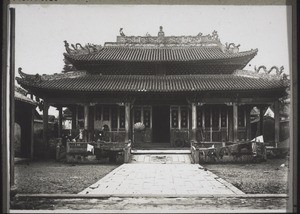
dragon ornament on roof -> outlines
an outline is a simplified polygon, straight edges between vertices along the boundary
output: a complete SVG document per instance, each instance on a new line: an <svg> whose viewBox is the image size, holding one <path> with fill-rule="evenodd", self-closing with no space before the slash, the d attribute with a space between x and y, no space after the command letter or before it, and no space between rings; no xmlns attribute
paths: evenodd
<svg viewBox="0 0 300 214"><path fill-rule="evenodd" d="M254 69L257 74L261 74L260 72L260 70L263 70L264 72L262 74L265 75L273 77L276 77L288 83L290 82L287 74L283 73L284 70L284 66L279 67L277 66L273 66L269 69L266 68L266 66L262 65L257 68L258 67L254 66ZM275 73L273 72L272 74L272 71L275 71Z"/></svg>
<svg viewBox="0 0 300 214"><path fill-rule="evenodd" d="M70 45L65 39L64 42L65 48L67 52L67 53L72 55L83 54L87 54L99 52L102 48L102 46L101 45L97 45L89 43L84 46L83 47L80 43L72 44ZM72 48L69 47L71 46Z"/></svg>
<svg viewBox="0 0 300 214"><path fill-rule="evenodd" d="M280 76L283 72L284 68L282 65L279 69L277 66L272 66L268 71L266 67L267 66L262 65L257 68L255 65L254 69L258 74L260 70L262 70L266 73L269 74L274 70L276 71L276 75Z"/></svg>
<svg viewBox="0 0 300 214"><path fill-rule="evenodd" d="M41 79L41 75L38 74L38 73L34 75L27 74L23 72L22 73L22 69L20 66L18 69L18 72L21 78L29 82L39 82L43 79Z"/></svg>

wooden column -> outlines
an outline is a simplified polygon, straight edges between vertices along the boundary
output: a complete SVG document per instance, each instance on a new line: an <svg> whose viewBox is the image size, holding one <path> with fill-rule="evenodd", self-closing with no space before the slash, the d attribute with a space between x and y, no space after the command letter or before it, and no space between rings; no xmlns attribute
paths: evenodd
<svg viewBox="0 0 300 214"><path fill-rule="evenodd" d="M75 129L73 130L77 129L77 106L73 107L72 108L72 129Z"/></svg>
<svg viewBox="0 0 300 214"><path fill-rule="evenodd" d="M232 142L233 140L233 109L231 104L226 106L229 106L227 107L228 111L227 113L228 115L227 114L228 118L228 140Z"/></svg>
<svg viewBox="0 0 300 214"><path fill-rule="evenodd" d="M275 101L274 106L274 114L275 130L275 134L274 132L275 136L274 140L275 142L275 146L277 149L279 141L280 128L280 124L279 109L279 101L277 101L279 100Z"/></svg>
<svg viewBox="0 0 300 214"><path fill-rule="evenodd" d="M192 125L191 140L194 140L192 141L196 142L196 134L197 122L197 118L196 111L197 111L196 107L196 103L192 103L191 105L192 109Z"/></svg>
<svg viewBox="0 0 300 214"><path fill-rule="evenodd" d="M95 116L94 118L95 112L94 114L95 110L95 106L90 106L89 109L89 126L88 124L89 132L89 141L92 141L93 140L94 130L94 126Z"/></svg>
<svg viewBox="0 0 300 214"><path fill-rule="evenodd" d="M58 136L59 138L62 137L62 107L58 107L59 114L58 127Z"/></svg>
<svg viewBox="0 0 300 214"><path fill-rule="evenodd" d="M237 103L233 103L233 142L237 142L238 138L238 107Z"/></svg>
<svg viewBox="0 0 300 214"><path fill-rule="evenodd" d="M44 99L43 114L43 145L46 149L48 146L48 115L49 105Z"/></svg>
<svg viewBox="0 0 300 214"><path fill-rule="evenodd" d="M130 125L130 103L125 103L125 143L128 143L129 139L129 135L130 129L129 131L130 127L129 129Z"/></svg>
<svg viewBox="0 0 300 214"><path fill-rule="evenodd" d="M246 114L246 138L247 140L251 140L251 125L250 121L251 123L250 118L251 120L250 116L251 110L251 106L246 106L245 112Z"/></svg>
<svg viewBox="0 0 300 214"><path fill-rule="evenodd" d="M31 125L30 132L31 130L30 137L30 156L31 160L33 159L34 155L34 114L35 110L33 107L31 110L30 124L31 122L30 127Z"/></svg>
<svg viewBox="0 0 300 214"><path fill-rule="evenodd" d="M259 135L263 135L263 124L264 112L264 108L265 107L261 106L258 108L260 109L260 113L259 118L260 116L259 125Z"/></svg>
<svg viewBox="0 0 300 214"><path fill-rule="evenodd" d="M85 134L84 138L85 136L85 141L88 142L89 140L89 136L88 138L89 134L89 106L90 105L86 104L84 106L84 124Z"/></svg>

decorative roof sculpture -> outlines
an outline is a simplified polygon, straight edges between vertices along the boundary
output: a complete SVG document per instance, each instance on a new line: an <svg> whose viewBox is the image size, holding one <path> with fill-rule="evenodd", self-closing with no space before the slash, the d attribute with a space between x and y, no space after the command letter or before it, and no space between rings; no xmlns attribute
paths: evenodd
<svg viewBox="0 0 300 214"><path fill-rule="evenodd" d="M74 55L81 54L88 54L98 52L102 47L101 45L97 45L89 43L87 44L83 47L80 43L72 44L71 43L72 50L70 47L69 43L65 40L64 39L65 48L68 54Z"/></svg>

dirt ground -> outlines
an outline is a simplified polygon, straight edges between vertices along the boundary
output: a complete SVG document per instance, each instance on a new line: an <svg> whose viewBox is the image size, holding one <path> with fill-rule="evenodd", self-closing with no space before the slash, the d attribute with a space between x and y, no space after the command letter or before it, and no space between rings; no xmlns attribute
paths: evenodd
<svg viewBox="0 0 300 214"><path fill-rule="evenodd" d="M225 180L229 182L244 192L248 194L288 194L287 186L288 188L288 168L286 164L286 159L269 159L265 162L246 164L201 164L215 174L219 176ZM284 167L280 165L285 164Z"/></svg>
<svg viewBox="0 0 300 214"><path fill-rule="evenodd" d="M24 163L20 163L15 165L15 182L19 193L72 193L76 194L97 181L114 169L120 165L113 164L84 164L80 165L61 163L52 160L46 161L39 161Z"/></svg>

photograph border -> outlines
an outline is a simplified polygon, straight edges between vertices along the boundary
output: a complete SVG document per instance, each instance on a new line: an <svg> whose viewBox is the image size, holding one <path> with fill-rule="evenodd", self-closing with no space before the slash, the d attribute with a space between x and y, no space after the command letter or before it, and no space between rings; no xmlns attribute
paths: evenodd
<svg viewBox="0 0 300 214"><path fill-rule="evenodd" d="M291 85L291 89L290 134L290 170L288 187L289 189L289 198L287 208L287 212L297 212L297 195L298 189L297 182L298 168L297 164L298 156L298 146L296 142L298 141L298 114L297 110L298 104L298 78L297 49L298 45L297 40L297 4L296 0L188 0L184 1L176 0L126 0L122 1L118 0L40 0L3 0L2 3L2 60L2 75L1 98L2 102L1 115L1 140L2 144L1 148L2 166L2 212L6 213L10 211L10 171L13 170L13 162L10 163L10 155L13 147L9 145L9 142L13 142L14 133L14 96L12 92L14 91L14 68L10 68L10 73L6 72L9 65L10 55L10 51L13 51L14 44L12 44L10 40L11 34L11 28L9 8L9 4L85 4L120 4L125 5L130 4L165 5L240 5L238 6L247 5L287 5L292 6L292 20L287 20L292 22L292 36L292 45L288 46L293 48L289 52L293 54L290 57L292 68L290 72Z"/></svg>

